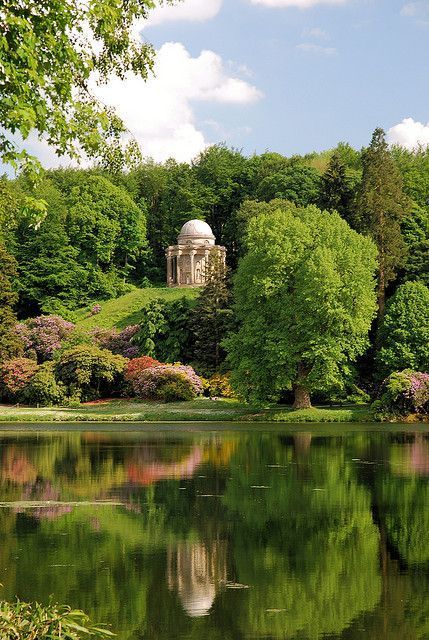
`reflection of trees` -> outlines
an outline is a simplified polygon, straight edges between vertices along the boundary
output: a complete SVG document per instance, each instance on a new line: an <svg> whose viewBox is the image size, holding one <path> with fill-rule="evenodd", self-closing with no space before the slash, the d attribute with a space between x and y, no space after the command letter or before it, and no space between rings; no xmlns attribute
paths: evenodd
<svg viewBox="0 0 429 640"><path fill-rule="evenodd" d="M229 640L257 637L305 639L340 633L343 640L361 640L363 627L368 637L380 640L426 640L429 636L428 621L429 499L426 466L428 441L421 436L375 433L322 438L301 433L280 438L275 435L152 437L143 435L71 434L1 438L0 482L3 501L69 501L109 499L123 506L70 506L27 510L18 506L0 511L0 571L6 597L47 599L52 592L56 599L87 610L94 619L110 621L122 640L163 640L167 638ZM371 505L381 532L380 536L371 516Z"/></svg>
<svg viewBox="0 0 429 640"><path fill-rule="evenodd" d="M298 482L299 467L290 447L283 447L271 437L249 440L233 459L232 478L228 484L224 500L231 512L236 514L234 536L237 579L249 585L246 604L240 612L240 625L246 634L283 637L301 632L313 637L329 633L339 633L358 615L375 607L380 595L381 584L378 568L378 532L372 521L369 493L357 484L352 466L344 464L341 447L313 448L305 453L308 466L306 477ZM248 464L257 456L260 465Z"/></svg>
<svg viewBox="0 0 429 640"><path fill-rule="evenodd" d="M194 446L187 457L177 462L166 463L155 460L148 460L144 450L131 461L126 464L128 478L133 484L147 485L157 481L169 478L183 479L192 477L203 459L203 448L199 446Z"/></svg>
<svg viewBox="0 0 429 640"><path fill-rule="evenodd" d="M391 467L378 472L375 482L375 496L380 522L387 535L389 542L406 565L427 565L429 560L429 480L425 472L427 458L428 442L417 435L415 442L392 446L390 453Z"/></svg>

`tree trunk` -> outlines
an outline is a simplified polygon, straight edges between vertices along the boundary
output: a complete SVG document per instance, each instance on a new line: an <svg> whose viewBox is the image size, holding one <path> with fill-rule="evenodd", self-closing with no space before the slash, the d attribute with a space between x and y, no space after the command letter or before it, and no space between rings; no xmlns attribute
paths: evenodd
<svg viewBox="0 0 429 640"><path fill-rule="evenodd" d="M311 404L310 393L308 388L299 383L293 385L294 394L294 398L293 409L302 409L311 408Z"/></svg>
<svg viewBox="0 0 429 640"><path fill-rule="evenodd" d="M311 408L310 391L306 383L307 377L309 373L309 369L304 363L300 362L298 365L297 376L297 380L293 387L294 395L295 395L293 407L295 409L300 409Z"/></svg>
<svg viewBox="0 0 429 640"><path fill-rule="evenodd" d="M378 324L380 324L383 318L385 309L385 291L386 287L384 271L384 268L381 264L379 272L378 290L377 294L378 302Z"/></svg>

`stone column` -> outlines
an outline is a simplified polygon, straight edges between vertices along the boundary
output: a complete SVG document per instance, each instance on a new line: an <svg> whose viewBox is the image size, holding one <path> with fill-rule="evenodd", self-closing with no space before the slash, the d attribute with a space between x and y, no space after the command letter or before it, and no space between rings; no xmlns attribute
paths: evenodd
<svg viewBox="0 0 429 640"><path fill-rule="evenodd" d="M190 267L191 271L190 280L190 284L194 284L195 280L195 276L194 259L196 252L195 250L191 250L190 253Z"/></svg>
<svg viewBox="0 0 429 640"><path fill-rule="evenodd" d="M204 268L203 279L202 277L203 282L206 282L208 273L209 265L209 257L210 253L208 249L206 249L205 252L204 264Z"/></svg>
<svg viewBox="0 0 429 640"><path fill-rule="evenodd" d="M182 254L182 250L179 249L177 252L176 259L176 271L175 278L177 285L181 286L180 277L180 269L179 262L180 264L180 259L179 259Z"/></svg>
<svg viewBox="0 0 429 640"><path fill-rule="evenodd" d="M172 281L171 282L172 277L172 260L170 251L167 255L167 285L171 287Z"/></svg>

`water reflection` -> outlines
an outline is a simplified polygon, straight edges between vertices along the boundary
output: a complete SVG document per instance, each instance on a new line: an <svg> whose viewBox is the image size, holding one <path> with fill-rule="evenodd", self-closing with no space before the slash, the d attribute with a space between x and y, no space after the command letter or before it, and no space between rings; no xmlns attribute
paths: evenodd
<svg viewBox="0 0 429 640"><path fill-rule="evenodd" d="M218 591L227 581L227 547L225 541L216 541L209 546L200 542L184 542L168 548L167 557L167 581L170 591L177 591L184 610L192 617L198 617L208 615Z"/></svg>
<svg viewBox="0 0 429 640"><path fill-rule="evenodd" d="M409 434L357 432L328 438L315 433L287 434L161 435L68 433L39 435L2 435L0 439L0 579L5 597L47 600L52 593L58 601L86 609L95 620L110 621L120 640L285 638L298 640L319 638L424 639L429 637L429 440L426 433Z"/></svg>

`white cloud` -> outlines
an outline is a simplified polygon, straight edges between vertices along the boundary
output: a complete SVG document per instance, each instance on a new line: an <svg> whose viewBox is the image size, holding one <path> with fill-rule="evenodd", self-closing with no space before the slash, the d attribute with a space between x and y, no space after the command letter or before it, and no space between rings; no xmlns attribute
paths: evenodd
<svg viewBox="0 0 429 640"><path fill-rule="evenodd" d="M315 27L311 28L305 28L302 33L302 36L306 38L312 38L322 40L328 40L330 39L328 33L322 29L318 27Z"/></svg>
<svg viewBox="0 0 429 640"><path fill-rule="evenodd" d="M327 47L319 45L312 43L302 43L298 45L297 44L296 48L301 51L308 53L311 53L319 55L328 56L337 55L337 50L333 47Z"/></svg>
<svg viewBox="0 0 429 640"><path fill-rule="evenodd" d="M276 8L283 8L294 7L298 8L303 9L309 8L318 5L341 5L345 4L350 0L250 0L251 3L257 5L262 5L267 7Z"/></svg>
<svg viewBox="0 0 429 640"><path fill-rule="evenodd" d="M412 150L420 146L429 146L429 122L425 125L420 122L416 121L412 118L405 118L402 122L390 128L387 133L387 139L390 145L399 145Z"/></svg>
<svg viewBox="0 0 429 640"><path fill-rule="evenodd" d="M421 18L425 18L429 17L429 1L417 1L415 2L409 2L404 5L401 10L401 15L408 17Z"/></svg>
<svg viewBox="0 0 429 640"><path fill-rule="evenodd" d="M162 46L157 55L155 63L155 77L151 78L145 83L140 77L130 74L123 81L117 78L113 79L105 86L96 87L97 94L104 103L114 106L130 131L141 145L143 154L160 161L173 157L180 161L189 161L207 146L208 142L197 125L192 107L193 102L199 101L237 105L246 105L259 100L262 96L261 92L254 86L239 78L230 76L227 72L220 56L210 50L202 51L198 57L192 57L181 43L167 43Z"/></svg>
<svg viewBox="0 0 429 640"><path fill-rule="evenodd" d="M141 23L141 27L158 25L166 22L177 21L184 21L201 22L209 20L215 17L219 12L221 8L223 0L184 0L172 6L165 5L156 7L149 15L149 19Z"/></svg>

